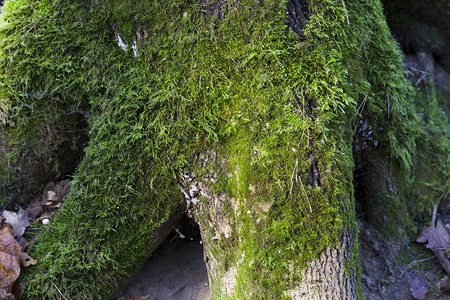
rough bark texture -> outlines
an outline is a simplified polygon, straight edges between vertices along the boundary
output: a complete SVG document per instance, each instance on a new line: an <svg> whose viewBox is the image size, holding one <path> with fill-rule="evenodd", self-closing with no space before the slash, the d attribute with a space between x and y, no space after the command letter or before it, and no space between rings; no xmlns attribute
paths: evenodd
<svg viewBox="0 0 450 300"><path fill-rule="evenodd" d="M285 294L293 299L305 299L318 300L325 299L329 300L338 299L357 299L357 285L356 270L350 272L346 272L345 259L346 254L352 249L345 247L339 248L335 247L333 248L328 248L321 254L319 259L309 262L307 268L301 272L303 281L294 288L286 291Z"/></svg>

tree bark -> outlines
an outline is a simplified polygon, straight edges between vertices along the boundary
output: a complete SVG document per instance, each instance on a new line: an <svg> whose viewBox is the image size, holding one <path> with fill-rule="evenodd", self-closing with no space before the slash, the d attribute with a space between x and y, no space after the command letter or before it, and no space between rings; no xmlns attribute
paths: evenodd
<svg viewBox="0 0 450 300"><path fill-rule="evenodd" d="M268 293L263 286L255 287L260 284L254 281L255 272L250 273L243 271L247 264L255 264L254 258L258 253L255 249L267 247L266 240L257 240L253 250L242 246L242 239L253 237L243 235L246 217L242 218L241 214L252 216L256 223L261 223L270 209L270 205L259 203L254 207L248 207L246 203L232 197L223 192L215 193L211 183L215 183L222 175L232 177L229 171L234 168L230 166L228 160L213 151L208 151L197 156L188 169L186 167L180 175L179 188L185 198L187 215L194 218L199 223L204 246L204 252L213 298L219 298L224 296L234 298L257 298ZM356 234L352 229L345 229L342 233L340 242L334 247L326 247L318 257L309 262L303 268L292 261L287 261L286 272L294 274L299 278L288 285L283 286L279 292L278 296L285 296L295 299L356 299L358 294L358 265L355 261ZM243 290L238 287L243 282L253 282L253 290ZM196 176L194 169L200 170L202 176ZM233 252L238 254L233 256L226 255ZM348 213L353 215L353 211L349 209ZM248 261L245 256L253 257ZM216 170L211 173L205 170ZM284 278L277 278L276 281Z"/></svg>

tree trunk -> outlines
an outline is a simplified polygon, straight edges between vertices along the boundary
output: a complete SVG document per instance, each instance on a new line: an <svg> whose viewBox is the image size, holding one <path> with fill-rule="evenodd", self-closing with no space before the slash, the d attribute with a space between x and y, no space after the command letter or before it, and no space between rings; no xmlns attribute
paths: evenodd
<svg viewBox="0 0 450 300"><path fill-rule="evenodd" d="M89 122L89 144L84 148L85 155L76 172L70 194L56 217L39 235L32 255L40 258L38 264L24 271L20 280L27 284L26 297L30 299L52 298L103 299L110 297L135 273L165 235L168 222L175 220L180 207L200 225L213 298L230 297L236 299L361 299L359 261L353 183L354 161L373 153L374 161L386 162L386 171L365 185L392 196L394 203L403 203L413 157L417 123L411 108L412 89L403 77L400 53L387 28L379 1L234 0L170 1L102 1L23 1L7 0L1 13L0 40L12 42L0 49L1 80L0 105L5 130L29 141L45 142L40 134L74 111ZM386 175L398 189L392 193L389 185L379 184ZM382 207L386 200L378 198L370 202Z"/></svg>
<svg viewBox="0 0 450 300"><path fill-rule="evenodd" d="M284 246L277 249L278 253L264 252L269 247L268 242L272 237L268 234L257 234L266 230L269 224L274 221L270 219L272 206L268 203L257 202L250 205L250 195L241 201L222 192L216 193L213 186L221 177L233 177L233 173L239 176L235 171L243 167L232 166L226 158L212 151L197 156L192 164L181 173L180 187L187 204L187 214L195 219L199 223L203 240L205 260L207 266L213 298L228 297L240 299L266 297L270 298L286 296L295 299L357 299L357 272L358 264L355 252L355 231L349 228L342 231L339 235L340 239L334 247L328 246L319 253L321 254L304 264L289 256L296 253L280 254L294 239L286 241ZM257 194L258 187L249 184L250 194ZM282 271L278 277L270 274L281 267ZM292 174L299 185L299 180L295 166ZM280 256L280 258L267 261L267 255ZM347 203L348 214L353 215L351 203ZM267 282L256 280L259 276L265 277ZM194 170L198 170L203 175L197 176ZM209 172L204 170L214 170Z"/></svg>

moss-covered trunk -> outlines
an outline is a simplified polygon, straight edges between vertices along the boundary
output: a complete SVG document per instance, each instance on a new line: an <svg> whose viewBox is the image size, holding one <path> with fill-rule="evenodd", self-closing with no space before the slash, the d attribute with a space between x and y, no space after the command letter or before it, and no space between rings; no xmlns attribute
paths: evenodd
<svg viewBox="0 0 450 300"><path fill-rule="evenodd" d="M141 265L154 249L159 228L181 207L200 224L213 297L228 296L235 299L328 298L356 298L359 294L359 264L353 190L353 163L369 154L386 163L388 171L377 175L380 182L387 174L397 188L392 192L387 185L379 184L375 205L385 207L387 194L391 202L386 217L395 219L404 211L405 191L410 183L409 172L413 167L416 138L421 134L411 104L415 93L403 77L400 53L387 28L379 1L251 0L77 1L7 0L0 15L0 66L1 70L0 107L4 130L20 142L15 146L30 145L42 151L43 134L75 112L89 123L89 144L84 148L85 155L76 172L70 194L57 216L39 235L32 255L40 258L37 265L24 271L21 281L28 284L25 297L32 299L69 297L75 299L104 299L111 296ZM54 131L57 139L62 132Z"/></svg>
<svg viewBox="0 0 450 300"><path fill-rule="evenodd" d="M188 214L193 214L200 226L204 247L205 260L208 270L213 298L229 297L233 299L280 299L284 297L295 299L355 299L357 295L358 268L359 264L356 249L356 230L350 227L351 220L346 220L339 231L334 235L326 236L331 226L335 226L336 219L330 219L336 212L327 207L330 215L309 221L302 216L309 214L320 213L322 201L313 197L305 175L305 186L303 186L297 158L285 164L292 168L291 180L284 193L286 198L282 207L277 207L277 196L270 198L270 192L262 191L264 184L251 170L251 153L247 160L245 152L238 155L243 159L232 164L229 154L221 155L212 151L199 155L189 167L185 168L181 176L180 188L188 204ZM342 199L341 217L354 217L350 196ZM241 192L217 187L219 181L236 182L229 187L245 184ZM306 196L306 203L297 200L302 196Z"/></svg>

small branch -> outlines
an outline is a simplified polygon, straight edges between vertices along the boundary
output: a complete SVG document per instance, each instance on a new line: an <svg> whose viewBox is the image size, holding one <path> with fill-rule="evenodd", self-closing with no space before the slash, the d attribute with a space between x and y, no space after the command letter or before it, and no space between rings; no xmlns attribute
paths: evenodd
<svg viewBox="0 0 450 300"><path fill-rule="evenodd" d="M293 184L293 180L294 174L296 170L298 167L298 158L296 159L296 163L295 165L292 173L290 182L291 184L289 195L290 194L292 193Z"/></svg>
<svg viewBox="0 0 450 300"><path fill-rule="evenodd" d="M437 209L437 205L434 205L433 210L432 218L432 222L433 226L436 226L436 221Z"/></svg>
<svg viewBox="0 0 450 300"><path fill-rule="evenodd" d="M434 256L432 256L425 259L417 260L416 260L407 265L407 266L401 273L398 277L402 277L410 267L414 264L430 260L436 257Z"/></svg>
<svg viewBox="0 0 450 300"><path fill-rule="evenodd" d="M348 12L345 5L344 0L342 0L343 7L345 11L347 22L349 26L350 24L348 14Z"/></svg>
<svg viewBox="0 0 450 300"><path fill-rule="evenodd" d="M390 102L389 93L388 95L388 116L389 118L390 110Z"/></svg>
<svg viewBox="0 0 450 300"><path fill-rule="evenodd" d="M6 209L9 204L11 203L14 198L14 196L11 196L8 202L5 204L0 212L0 217Z"/></svg>
<svg viewBox="0 0 450 300"><path fill-rule="evenodd" d="M311 213L312 213L312 209L309 198L308 197L305 189L302 183L300 176L298 176L298 178L302 187L303 191L308 202L309 208Z"/></svg>
<svg viewBox="0 0 450 300"><path fill-rule="evenodd" d="M52 281L48 279L51 284L55 287L60 294L65 300L69 300L68 298L64 296L64 295L61 291ZM45 277L45 275L40 271L39 271L41 274L42 275Z"/></svg>

